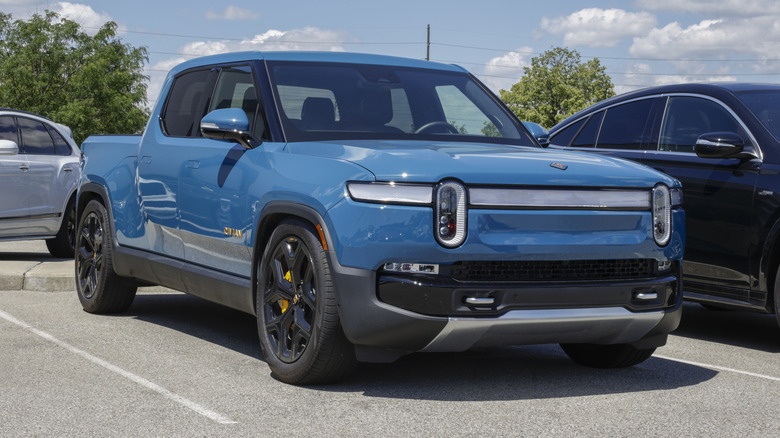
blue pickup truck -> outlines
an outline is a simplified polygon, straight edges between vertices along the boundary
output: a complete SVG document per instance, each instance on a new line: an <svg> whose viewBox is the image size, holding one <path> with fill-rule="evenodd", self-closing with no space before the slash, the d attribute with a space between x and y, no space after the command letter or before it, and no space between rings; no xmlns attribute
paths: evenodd
<svg viewBox="0 0 780 438"><path fill-rule="evenodd" d="M343 53L270 53L248 52L206 57L185 62L170 71L145 131L139 136L92 136L85 141L78 201L76 272L78 297L87 312L114 313L129 309L139 285L159 284L255 315L265 362L280 380L295 384L329 383L349 375L359 361L388 362L410 352L455 352L474 348L558 342L573 361L595 367L626 367L645 361L679 324L682 300L680 278L684 241L684 218L679 181L641 165L602 156L542 149L508 109L468 72L456 66L393 57Z"/></svg>

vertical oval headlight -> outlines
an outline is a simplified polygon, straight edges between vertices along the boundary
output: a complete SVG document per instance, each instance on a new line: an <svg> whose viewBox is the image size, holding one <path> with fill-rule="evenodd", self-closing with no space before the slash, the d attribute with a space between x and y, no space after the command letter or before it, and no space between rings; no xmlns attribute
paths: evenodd
<svg viewBox="0 0 780 438"><path fill-rule="evenodd" d="M435 222L434 226L436 239L442 245L449 248L453 248L460 245L464 242L466 235L466 191L464 186L457 182L450 181L439 184L436 191Z"/></svg>
<svg viewBox="0 0 780 438"><path fill-rule="evenodd" d="M671 235L671 196L669 188L666 185L660 184L654 187L652 193L652 204L653 236L656 243L660 246L664 246L669 243Z"/></svg>

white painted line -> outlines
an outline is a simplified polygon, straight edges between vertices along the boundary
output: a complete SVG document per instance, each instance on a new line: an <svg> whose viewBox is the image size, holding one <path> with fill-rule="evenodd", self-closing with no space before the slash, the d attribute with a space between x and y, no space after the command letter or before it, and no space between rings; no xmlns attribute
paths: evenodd
<svg viewBox="0 0 780 438"><path fill-rule="evenodd" d="M653 355L653 357L677 362L712 369L740 374L764 379L773 381L780 382L780 378L736 369L714 365L685 360L669 357L657 355Z"/></svg>
<svg viewBox="0 0 780 438"><path fill-rule="evenodd" d="M43 338L60 346L71 352L76 354L90 361L122 376L129 379L134 382L192 410L201 415L221 424L235 424L236 422L225 416L204 407L190 400L172 392L152 382L130 372L124 370L108 362L90 354L54 337L47 333L33 327L0 310L0 317Z"/></svg>

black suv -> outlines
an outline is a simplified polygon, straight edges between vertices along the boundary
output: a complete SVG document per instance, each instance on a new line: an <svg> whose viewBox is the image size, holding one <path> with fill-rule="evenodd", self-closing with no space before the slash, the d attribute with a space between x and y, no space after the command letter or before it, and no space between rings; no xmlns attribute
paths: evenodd
<svg viewBox="0 0 780 438"><path fill-rule="evenodd" d="M734 83L730 84L684 84L655 87L627 93L598 103L568 118L550 130L550 147L590 151L640 162L673 176L683 182L683 205L686 212L686 247L684 269L685 298L707 306L737 308L776 314L780 323L780 183L780 85Z"/></svg>

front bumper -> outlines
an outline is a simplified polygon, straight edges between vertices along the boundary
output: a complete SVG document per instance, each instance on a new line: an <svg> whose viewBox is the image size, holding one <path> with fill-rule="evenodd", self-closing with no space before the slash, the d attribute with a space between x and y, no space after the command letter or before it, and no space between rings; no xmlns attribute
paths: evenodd
<svg viewBox="0 0 780 438"><path fill-rule="evenodd" d="M530 344L563 343L632 344L642 349L664 345L668 333L678 326L681 314L682 293L679 262L675 262L670 272L660 276L622 281L595 281L548 284L464 284L418 281L402 275L379 275L376 271L342 267L331 253L331 266L338 292L342 326L347 337L356 347L358 358L365 361L390 361L403 354L420 351L455 352L473 348ZM467 297L483 298L471 301L478 305L467 304ZM485 298L493 298L490 306Z"/></svg>

